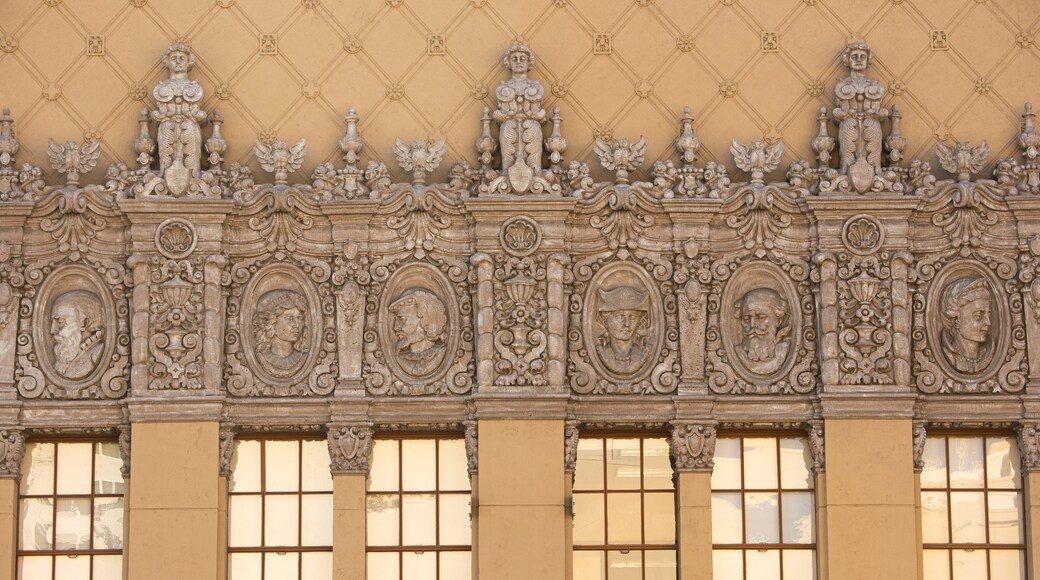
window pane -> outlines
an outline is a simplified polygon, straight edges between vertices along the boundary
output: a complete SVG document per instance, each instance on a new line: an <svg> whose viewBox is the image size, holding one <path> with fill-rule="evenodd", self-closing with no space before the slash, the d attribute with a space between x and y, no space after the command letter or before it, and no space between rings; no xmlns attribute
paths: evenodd
<svg viewBox="0 0 1040 580"><path fill-rule="evenodd" d="M813 485L813 478L811 470L812 460L806 440L802 438L783 438L779 440L780 456L781 486L785 489L811 489Z"/></svg>
<svg viewBox="0 0 1040 580"><path fill-rule="evenodd" d="M599 551L574 551L573 556L574 574L573 576L574 580L602 580L606 578L606 557L605 552Z"/></svg>
<svg viewBox="0 0 1040 580"><path fill-rule="evenodd" d="M230 554L229 575L229 580L261 580L262 554L234 553Z"/></svg>
<svg viewBox="0 0 1040 580"><path fill-rule="evenodd" d="M603 469L604 454L603 447L604 443L603 439L586 439L580 438L578 442L574 490L604 490Z"/></svg>
<svg viewBox="0 0 1040 580"><path fill-rule="evenodd" d="M299 553L288 552L286 553L266 553L264 556L264 580L297 580L299 577L298 573L299 567Z"/></svg>
<svg viewBox="0 0 1040 580"><path fill-rule="evenodd" d="M645 580L675 580L677 576L676 553L674 550L649 550L644 552L645 568Z"/></svg>
<svg viewBox="0 0 1040 580"><path fill-rule="evenodd" d="M299 491L299 476L300 462L298 441L265 441L265 492Z"/></svg>
<svg viewBox="0 0 1040 580"><path fill-rule="evenodd" d="M607 560L608 576L609 580L642 580L642 552L635 550L625 552L619 551L609 551L607 554Z"/></svg>
<svg viewBox="0 0 1040 580"><path fill-rule="evenodd" d="M396 553L371 552L367 554L367 578L374 579L378 579L395 580L400 578L400 555Z"/></svg>
<svg viewBox="0 0 1040 580"><path fill-rule="evenodd" d="M670 490L674 489L673 480L673 473L670 460L670 452L668 442L662 438L649 438L643 440L643 471L644 489L650 489Z"/></svg>
<svg viewBox="0 0 1040 580"><path fill-rule="evenodd" d="M402 440L403 491L431 491L435 489L436 483L436 440Z"/></svg>
<svg viewBox="0 0 1040 580"><path fill-rule="evenodd" d="M990 552L990 567L991 573L990 577L994 580L1026 580L1025 552L1016 550L994 550Z"/></svg>
<svg viewBox="0 0 1040 580"><path fill-rule="evenodd" d="M785 492L782 494L783 536L783 543L811 544L815 542L813 507L813 495L808 492Z"/></svg>
<svg viewBox="0 0 1040 580"><path fill-rule="evenodd" d="M398 496L391 494L370 494L367 498L367 510L366 525L368 546L391 546L399 544L400 521L399 502Z"/></svg>
<svg viewBox="0 0 1040 580"><path fill-rule="evenodd" d="M328 494L305 495L302 497L301 546L332 546L333 524L333 496Z"/></svg>
<svg viewBox="0 0 1040 580"><path fill-rule="evenodd" d="M327 441L304 440L302 444L302 491L332 491L333 487Z"/></svg>
<svg viewBox="0 0 1040 580"><path fill-rule="evenodd" d="M950 573L949 552L945 550L924 550L924 580L950 580Z"/></svg>
<svg viewBox="0 0 1040 580"><path fill-rule="evenodd" d="M52 548L53 536L53 500L49 498L22 499L20 515L21 522L20 527L20 548L24 550L48 550Z"/></svg>
<svg viewBox="0 0 1040 580"><path fill-rule="evenodd" d="M745 498L745 519L747 543L778 543L780 539L779 532L778 498L776 493L746 493Z"/></svg>
<svg viewBox="0 0 1040 580"><path fill-rule="evenodd" d="M717 544L742 543L743 538L742 529L743 516L740 493L717 493L712 493L711 513L712 517L712 534L713 542Z"/></svg>
<svg viewBox="0 0 1040 580"><path fill-rule="evenodd" d="M229 491L240 492L260 492L260 454L261 442L256 440L242 440L235 442L235 450L232 457L232 475L229 485Z"/></svg>
<svg viewBox="0 0 1040 580"><path fill-rule="evenodd" d="M460 439L448 439L438 441L440 446L438 459L439 487L440 491L470 491L470 486L467 459L464 440Z"/></svg>
<svg viewBox="0 0 1040 580"><path fill-rule="evenodd" d="M608 439L606 451L607 471L607 490L635 490L640 488L640 452L638 439Z"/></svg>
<svg viewBox="0 0 1040 580"><path fill-rule="evenodd" d="M675 509L674 494L670 493L645 493L644 498L644 516L645 544L665 544L670 545L675 544Z"/></svg>
<svg viewBox="0 0 1040 580"><path fill-rule="evenodd" d="M447 494L439 496L440 505L439 522L439 545L471 545L472 535L470 523L470 496L466 494Z"/></svg>
<svg viewBox="0 0 1040 580"><path fill-rule="evenodd" d="M947 484L946 437L926 437L925 446L922 456L924 467L921 476L921 482L922 488L935 489L945 489Z"/></svg>
<svg viewBox="0 0 1040 580"><path fill-rule="evenodd" d="M29 443L26 447L26 451L23 458L22 472L22 479L20 485L20 495L51 495L54 489L55 447L54 443Z"/></svg>
<svg viewBox="0 0 1040 580"><path fill-rule="evenodd" d="M93 576L92 580L122 580L122 557L118 555L99 555L93 557Z"/></svg>
<svg viewBox="0 0 1040 580"><path fill-rule="evenodd" d="M235 495L230 497L229 506L229 524L228 539L230 547L252 547L261 545L261 514L262 504L260 495Z"/></svg>
<svg viewBox="0 0 1040 580"><path fill-rule="evenodd" d="M94 549L122 549L123 519L124 515L123 506L123 498L98 498L94 500Z"/></svg>
<svg viewBox="0 0 1040 580"><path fill-rule="evenodd" d="M617 544L639 544L641 540L641 517L640 494L636 493L626 493L622 494L607 494L607 501L608 543Z"/></svg>
<svg viewBox="0 0 1040 580"><path fill-rule="evenodd" d="M52 577L52 558L49 556L29 556L18 558L18 580L50 580Z"/></svg>
<svg viewBox="0 0 1040 580"><path fill-rule="evenodd" d="M302 567L301 580L333 580L333 558L331 552L313 552L301 554L302 561L301 563Z"/></svg>
<svg viewBox="0 0 1040 580"><path fill-rule="evenodd" d="M948 513L947 496L945 492L921 492L922 514L922 535L924 543L949 543L948 526Z"/></svg>
<svg viewBox="0 0 1040 580"><path fill-rule="evenodd" d="M985 543L985 527L984 496L983 492L954 492L950 493L951 511L952 543L964 543L968 542L979 543Z"/></svg>
<svg viewBox="0 0 1040 580"><path fill-rule="evenodd" d="M815 551L811 550L784 550L782 553L782 567L784 580L815 580L816 576L815 563Z"/></svg>
<svg viewBox="0 0 1040 580"><path fill-rule="evenodd" d="M469 552L442 552L440 555L440 576L441 580L470 580L472 575L472 554Z"/></svg>
<svg viewBox="0 0 1040 580"><path fill-rule="evenodd" d="M435 496L431 494L407 494L403 496L402 545L419 546L436 545L436 509Z"/></svg>
<svg viewBox="0 0 1040 580"><path fill-rule="evenodd" d="M1022 525L1023 520L1022 509L1022 500L1019 492L989 492L988 497L989 503L988 507L990 543L999 544L1019 544L1024 542L1024 537Z"/></svg>
<svg viewBox="0 0 1040 580"><path fill-rule="evenodd" d="M299 546L299 500L297 495L269 495L264 497L265 512L264 517L264 546Z"/></svg>
<svg viewBox="0 0 1040 580"><path fill-rule="evenodd" d="M963 550L952 550L953 562L953 580L977 580L986 578L987 571L986 552L982 550L969 551Z"/></svg>
<svg viewBox="0 0 1040 580"><path fill-rule="evenodd" d="M778 550L750 550L745 553L747 568L746 578L750 580L780 580L780 554Z"/></svg>
<svg viewBox="0 0 1040 580"><path fill-rule="evenodd" d="M604 493L574 493L573 498L574 528L573 535L574 545L604 545L605 531L605 510Z"/></svg>
<svg viewBox="0 0 1040 580"><path fill-rule="evenodd" d="M57 453L58 468L57 473L57 494L91 494L92 443L59 443Z"/></svg>
<svg viewBox="0 0 1040 580"><path fill-rule="evenodd" d="M743 551L739 550L713 550L712 555L713 580L737 580L743 578Z"/></svg>
<svg viewBox="0 0 1040 580"><path fill-rule="evenodd" d="M55 566L54 570L55 578L59 580L90 580L90 557L81 557L60 555L55 557Z"/></svg>
<svg viewBox="0 0 1040 580"><path fill-rule="evenodd" d="M84 550L90 548L91 502L89 498L64 498L58 497L56 505L57 511L55 521L55 549L60 550ZM89 491L89 478L88 480L88 493Z"/></svg>
<svg viewBox="0 0 1040 580"><path fill-rule="evenodd" d="M422 553L408 552L403 553L403 578L406 580L436 580L437 572L437 556L435 552L426 552Z"/></svg>
<svg viewBox="0 0 1040 580"><path fill-rule="evenodd" d="M740 440L736 438L718 438L716 445L716 450L714 458L714 467L712 475L712 489L720 490L725 489L740 489L741 483L740 451L741 447Z"/></svg>
<svg viewBox="0 0 1040 580"><path fill-rule="evenodd" d="M948 440L949 450L950 488L983 488L983 441L981 437L950 437Z"/></svg>
<svg viewBox="0 0 1040 580"><path fill-rule="evenodd" d="M369 491L397 491L399 487L399 441L393 440L375 440L373 446L373 454L369 478Z"/></svg>
<svg viewBox="0 0 1040 580"><path fill-rule="evenodd" d="M1020 487L1020 459L1018 446L1013 438L1007 437L997 437L995 438L987 438L987 484L989 488L996 488L1011 489Z"/></svg>
<svg viewBox="0 0 1040 580"><path fill-rule="evenodd" d="M777 467L777 444L775 438L744 438L743 448L744 485L746 489L774 489L778 488Z"/></svg>
<svg viewBox="0 0 1040 580"><path fill-rule="evenodd" d="M98 443L95 448L94 494L122 494L124 490L124 480L121 472L122 460L117 443L111 442L106 443Z"/></svg>

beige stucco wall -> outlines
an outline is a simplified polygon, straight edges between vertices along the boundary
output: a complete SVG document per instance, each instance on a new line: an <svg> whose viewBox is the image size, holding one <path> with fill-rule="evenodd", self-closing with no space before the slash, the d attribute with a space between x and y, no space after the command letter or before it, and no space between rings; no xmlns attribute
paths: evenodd
<svg viewBox="0 0 1040 580"><path fill-rule="evenodd" d="M645 134L649 147L644 170L658 159L675 159L674 142L683 105L691 105L705 158L732 164L728 151L730 139L782 138L787 149L777 179L791 159L809 159L818 108L833 106L833 83L844 74L839 55L847 39L867 39L878 58L871 74L883 80L902 111L907 157L932 158L935 139L989 140L996 158L1010 153L1023 101L1036 98L1040 79L1040 51L1036 39L1040 6L1035 0L578 0L182 0L5 0L0 6L0 104L12 108L23 147L18 159L45 167L47 138L62 141L96 135L103 139L103 159L87 180L97 180L113 160L132 164L139 109L151 103L150 90L165 73L158 61L172 39L189 41L199 56L194 75L205 88L204 109L221 108L229 150L225 158L255 165L251 147L258 136L308 140L308 154L300 180L320 161L338 160L343 116L351 103L357 107L366 146L361 157L385 161L397 173L391 150L394 138L446 137L450 150L434 180L442 180L452 161L473 160L481 109L505 73L499 62L504 48L517 37L529 42L539 61L533 74L546 88L546 105L561 107L569 159L580 158L600 172L591 150L595 133L635 139ZM273 35L272 54L261 54L262 35ZM443 54L437 54L435 36L443 36ZM774 32L778 41L775 53L768 42ZM594 52L594 35L605 36Z"/></svg>

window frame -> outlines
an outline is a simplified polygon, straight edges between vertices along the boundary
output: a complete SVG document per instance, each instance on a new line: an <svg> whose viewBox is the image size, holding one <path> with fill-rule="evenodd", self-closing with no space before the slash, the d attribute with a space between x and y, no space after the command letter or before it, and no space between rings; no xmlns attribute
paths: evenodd
<svg viewBox="0 0 1040 580"><path fill-rule="evenodd" d="M308 441L320 442L327 446L327 437L322 433L312 432L290 433L247 433L235 433L234 442L236 454L238 444L243 441L260 441L259 462L260 491L232 491L230 483L234 476L233 469L230 477L227 493L227 521L226 562L227 576L231 579L231 560L233 554L260 554L260 574L263 579L266 568L267 553L282 554L293 553L297 554L297 577L303 579L303 553L325 553L332 554L334 549L331 543L327 546L303 546L303 497L308 496L334 496L334 486L327 491L303 490L303 442ZM297 480L297 491L267 492L266 469L267 465L266 446L268 442L284 442L287 441L296 442L298 451ZM265 537L267 510L266 498L276 496L284 497L297 496L297 525L296 546L267 546ZM258 496L260 500L260 546L230 546L231 534L232 498L236 496Z"/></svg>
<svg viewBox="0 0 1040 580"><path fill-rule="evenodd" d="M818 473L814 471L811 462L807 467L813 486L806 488L796 488L784 487L782 473L782 448L779 442L783 439L800 439L804 441L806 450L811 456L810 436L809 432L768 429L760 430L719 430L716 435L716 441L723 439L735 439L739 441L740 456L739 461L740 489L715 489L713 485L709 486L711 495L718 493L739 493L741 498L741 543L716 543L713 535L711 551L732 551L741 553L741 575L738 579L749 580L746 554L751 551L774 550L778 552L779 579L784 580L784 552L795 550L812 552L812 561L816 579L820 579L819 523L818 519L819 513ZM744 439L772 438L776 440L776 456L777 488L747 488L744 464ZM747 543L747 532L746 497L748 493L775 493L777 497L777 519L778 543ZM784 543L783 492L810 493L812 498L810 510L813 528L813 541L809 543Z"/></svg>
<svg viewBox="0 0 1040 580"><path fill-rule="evenodd" d="M620 551L624 552L636 550L641 553L641 576L646 579L647 569L646 553L656 551L661 552L672 551L675 555L675 568L676 578L680 578L679 553L679 531L680 525L679 514L677 477L672 456L669 432L636 430L626 431L596 429L598 430L580 430L579 441L597 439L602 441L603 460L602 471L602 487L598 489L571 489L572 507L574 496L599 494L603 496L604 543L599 545L574 543L572 535L570 550L572 554L572 574L573 572L573 552L597 552L605 554L603 562L606 566L606 580L609 580L609 553ZM659 495L671 493L674 517L673 544L610 544L609 503L610 495L638 495L640 499L640 536L645 543L646 537L646 518L645 511L647 492ZM633 439L639 440L639 464L640 480L638 489L614 490L608 489L607 441L612 439L616 440ZM672 487L668 489L647 489L645 484L646 474L644 441L648 439L662 439L668 448L668 458L672 473ZM577 477L578 466L576 457L574 478ZM571 518L571 527L575 524L573 513Z"/></svg>
<svg viewBox="0 0 1040 580"><path fill-rule="evenodd" d="M99 444L110 444L119 445L118 434L98 436L85 435L58 435L38 436L26 435L25 444L25 454L20 465L25 465L25 460L30 453L29 446L36 444L53 444L55 452L51 483L53 488L50 494L22 495L23 478L29 474L20 472L16 491L17 503L15 512L15 578L20 578L22 558L46 556L51 559L51 577L55 578L58 557L69 556L75 557L86 556L90 558L88 578L94 579L94 556L120 556L120 564L125 572L126 562L126 542L127 508L126 487L127 477L123 476L124 492L117 494L95 492L95 480L97 473L97 450ZM57 549L53 547L57 544L58 499L87 499L90 504L90 530L89 535L91 547L87 549ZM58 494L58 466L61 460L58 445L85 443L91 444L90 494ZM52 540L52 550L23 550L22 545L23 502L28 499L51 499L51 528L54 536ZM120 540L122 547L117 549L97 549L93 547L95 539L95 499L122 499L123 521Z"/></svg>
<svg viewBox="0 0 1040 580"><path fill-rule="evenodd" d="M397 554L399 574L404 574L403 554L433 552L436 556L436 565L435 576L438 580L452 580L441 578L441 565L440 554L446 552L470 552L470 563L472 577L476 576L474 547L476 529L474 524L476 519L473 502L474 489L472 476L467 469L466 476L469 481L469 489L441 491L440 486L440 442L445 440L460 441L465 446L465 434L460 431L439 431L381 432L377 431L374 436L371 463L375 462L375 444L381 441L395 441L397 445L397 476L396 491L370 491L371 473L366 478L365 496L366 516L365 569L368 574L368 553ZM434 495L435 515L434 530L437 544L429 545L403 545L404 531L404 499L406 495ZM404 490L403 448L401 442L410 440L434 440L434 490ZM374 495L396 495L397 501L398 545L370 546L367 531L368 507L368 498ZM470 539L467 545L452 544L440 545L441 523L441 504L440 499L442 495L466 496L469 502Z"/></svg>

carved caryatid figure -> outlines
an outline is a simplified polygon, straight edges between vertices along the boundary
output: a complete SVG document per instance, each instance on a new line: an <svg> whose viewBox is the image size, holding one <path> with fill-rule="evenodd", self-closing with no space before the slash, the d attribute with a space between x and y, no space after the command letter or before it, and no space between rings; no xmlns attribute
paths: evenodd
<svg viewBox="0 0 1040 580"><path fill-rule="evenodd" d="M307 300L300 294L289 290L275 290L265 294L258 302L253 317L257 359L264 370L273 377L281 379L290 377L299 371L306 358L309 344L307 337L306 317L308 312Z"/></svg>
<svg viewBox="0 0 1040 580"><path fill-rule="evenodd" d="M606 329L597 338L595 349L600 360L610 371L619 375L631 375L641 370L649 354L650 346L648 338L649 330L649 297L646 291L627 286L619 286L608 290L598 289L597 320Z"/></svg>
<svg viewBox="0 0 1040 580"><path fill-rule="evenodd" d="M976 374L985 370L994 357L994 350L990 335L992 316L993 296L986 281L980 277L968 276L950 282L943 290L941 296L941 315L943 327L941 338L941 345L946 358L957 371L968 374Z"/></svg>
<svg viewBox="0 0 1040 580"><path fill-rule="evenodd" d="M199 176L202 147L200 123L206 121L207 115L200 106L204 94L201 85L187 76L195 63L195 55L185 43L174 43L167 48L162 61L169 71L171 77L158 83L153 92L157 107L151 114L152 119L159 123L157 138L161 175L165 178L171 191L178 193L185 191L190 178Z"/></svg>
<svg viewBox="0 0 1040 580"><path fill-rule="evenodd" d="M744 294L736 303L734 312L740 323L743 338L736 348L738 357L749 371L762 375L769 375L779 370L786 360L790 347L790 329L788 303L779 293L769 288L755 288Z"/></svg>
<svg viewBox="0 0 1040 580"><path fill-rule="evenodd" d="M86 377L95 369L102 354L104 330L101 301L93 294L84 290L74 290L61 295L56 299L51 312L50 332L53 343L54 366L56 371L66 379L76 380Z"/></svg>
<svg viewBox="0 0 1040 580"><path fill-rule="evenodd" d="M529 79L527 75L536 62L529 46L515 42L506 52L504 63L512 73L511 78L502 81L494 92L498 107L492 114L492 118L500 124L499 137L504 170L514 191L523 192L529 189L535 176L540 175L542 148L542 124L546 122L546 112L543 108L544 89L538 81Z"/></svg>
<svg viewBox="0 0 1040 580"><path fill-rule="evenodd" d="M847 46L842 56L842 61L850 70L849 76L839 80L835 88L837 106L833 111L834 119L839 124L838 137L841 159L840 172L847 174L856 190L862 193L869 189L875 175L879 172L881 165L883 140L882 123L889 115L889 111L880 105L886 89L878 80L867 77L865 73L873 57L870 49L865 42L854 42Z"/></svg>
<svg viewBox="0 0 1040 580"><path fill-rule="evenodd" d="M448 315L443 303L431 292L421 289L412 289L404 293L387 307L392 319L391 329L397 341L397 361L406 372L418 378L432 373L442 361L445 353L448 336Z"/></svg>

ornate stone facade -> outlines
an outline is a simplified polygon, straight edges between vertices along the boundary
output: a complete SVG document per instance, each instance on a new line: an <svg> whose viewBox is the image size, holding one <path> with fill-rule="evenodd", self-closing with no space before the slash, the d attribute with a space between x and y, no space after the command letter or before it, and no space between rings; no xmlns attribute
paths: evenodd
<svg viewBox="0 0 1040 580"><path fill-rule="evenodd" d="M221 404L228 424L327 425L337 471L364 470L374 425L439 425L467 433L471 470L476 470L476 434L466 402L481 395L569 396L574 408L567 449L587 424L673 425L673 448L681 469L709 469L716 422L760 424L766 407L769 423L809 425L816 470L824 466L820 400L830 393L870 393L916 397L915 415L924 422L948 422L983 405L991 421L1036 420L1021 402L1040 384L1040 256L1035 126L1028 104L1018 137L1022 158L998 159L991 177L980 176L989 146L943 145L936 154L954 180L936 174L926 160L904 159L897 107L882 106L886 87L869 76L870 48L850 43L841 57L850 71L835 87L834 108L819 115L814 160L792 161L784 182L765 181L783 160L785 144L778 140L731 141L737 176L715 162L702 163L688 108L677 120L676 160L658 161L643 175L646 139L598 137L593 150L614 180L595 182L586 163L567 158L561 107L546 114L544 86L526 76L536 57L528 46L514 43L504 54L510 74L487 99L474 164L455 163L446 183L426 183L447 152L445 140L398 140L392 149L411 182L395 182L382 161L360 162L364 145L354 107L347 110L342 165L318 163L308 183L289 184L307 156L306 141L258 140L252 146L270 184L240 164L223 165L219 114L203 112L201 87L190 75L195 54L179 42L165 52L169 76L153 90L154 107L139 119L138 168L112 164L103 183L79 185L98 158L96 142L51 144L47 155L66 183L48 184L30 163L14 169L20 146L7 112L0 135L0 395L23 406L19 428L53 428L71 424L121 429L123 402L163 400ZM38 398L74 401L59 421ZM337 418L338 404L367 403L359 417Z"/></svg>

